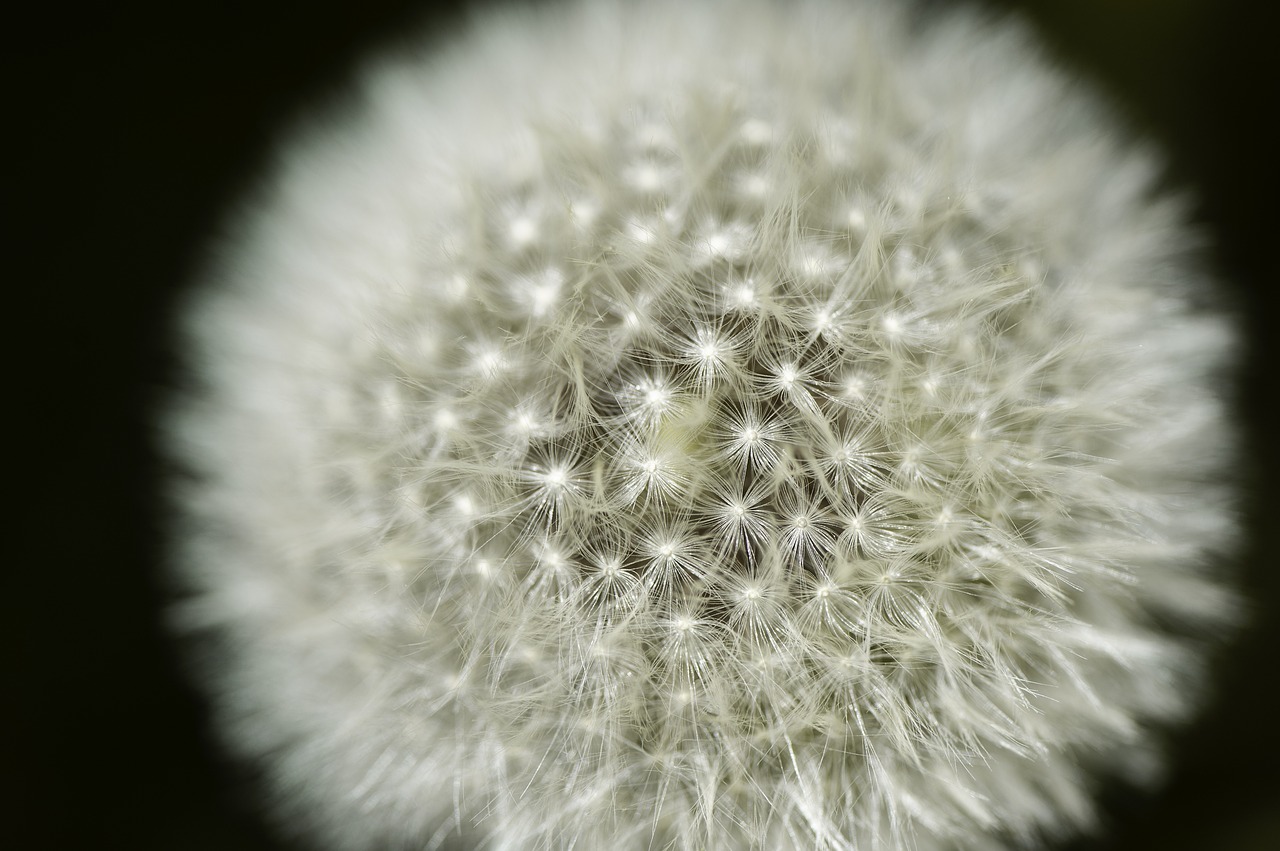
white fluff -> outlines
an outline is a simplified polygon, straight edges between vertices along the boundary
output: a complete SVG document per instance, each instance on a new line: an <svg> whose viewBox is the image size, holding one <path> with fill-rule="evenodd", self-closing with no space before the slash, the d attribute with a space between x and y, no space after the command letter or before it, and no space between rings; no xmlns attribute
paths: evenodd
<svg viewBox="0 0 1280 851"><path fill-rule="evenodd" d="M884 4L659 1L586 3L488 17L455 46L424 59L397 57L367 75L356 107L286 149L280 170L186 316L197 383L170 417L173 454L194 474L180 485L182 624L216 647L208 675L231 745L268 766L286 819L332 848L434 847L453 832L490 849L937 849L1013 847L1090 824L1089 779L1098 771L1145 772L1155 764L1149 727L1186 711L1197 679L1191 633L1231 621L1231 599L1205 568L1236 531L1222 477L1230 437L1215 388L1232 336L1222 317L1193 306L1204 290L1176 204L1154 195L1151 156L1116 141L1109 117L1041 62L1023 32L960 13L921 23Z"/></svg>

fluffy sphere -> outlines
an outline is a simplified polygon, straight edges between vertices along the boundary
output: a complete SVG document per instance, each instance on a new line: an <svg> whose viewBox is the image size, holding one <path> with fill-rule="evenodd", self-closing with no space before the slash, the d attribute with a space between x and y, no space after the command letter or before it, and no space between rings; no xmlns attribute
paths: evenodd
<svg viewBox="0 0 1280 851"><path fill-rule="evenodd" d="M1099 771L1144 775L1154 763L1150 727L1184 711L1197 675L1190 631L1230 619L1230 599L1204 568L1234 532L1223 483L1224 413L1212 386L1231 338L1221 317L1206 310L1177 205L1154 194L1151 156L1122 144L1097 104L1045 67L1020 31L955 13L922 24L883 4L662 2L589 3L490 17L449 50L385 62L364 78L359 104L299 139L186 316L197 379L170 417L173 454L191 474L180 482L182 625L208 642L208 676L230 744L267 766L288 820L335 848L436 847L454 833L489 849L933 849L1003 847L1089 825L1089 777Z"/></svg>

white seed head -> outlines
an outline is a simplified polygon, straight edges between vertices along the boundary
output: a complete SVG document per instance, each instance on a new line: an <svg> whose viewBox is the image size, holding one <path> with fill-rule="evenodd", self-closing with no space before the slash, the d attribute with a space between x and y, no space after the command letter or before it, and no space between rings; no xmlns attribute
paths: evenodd
<svg viewBox="0 0 1280 851"><path fill-rule="evenodd" d="M605 0L489 17L442 57L387 61L365 79L360 108L294 150L228 259L187 314L201 385L185 394L171 420L174 454L192 476L182 489L184 626L218 642L212 684L230 743L266 765L287 816L330 848L436 847L454 834L489 849L834 849L935 851L1019 846L1090 825L1090 777L1155 764L1150 728L1185 712L1198 681L1194 634L1232 620L1231 600L1208 567L1231 540L1228 434L1216 385L1231 343L1228 323L1208 310L1177 205L1159 196L1149 155L1123 146L1104 111L1041 64L1023 32L951 12L923 25L886 2Z"/></svg>

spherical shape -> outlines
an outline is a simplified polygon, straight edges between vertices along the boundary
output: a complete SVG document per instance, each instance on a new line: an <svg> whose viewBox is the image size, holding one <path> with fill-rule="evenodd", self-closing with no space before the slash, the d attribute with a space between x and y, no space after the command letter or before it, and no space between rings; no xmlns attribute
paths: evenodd
<svg viewBox="0 0 1280 851"><path fill-rule="evenodd" d="M1196 674L1189 630L1230 620L1231 602L1203 568L1233 532L1223 480L1224 416L1211 384L1230 342L1224 320L1203 308L1177 205L1154 194L1151 158L1120 144L1098 106L1044 67L1019 31L954 14L925 26L882 4L588 3L488 19L457 47L426 60L398 57L367 76L360 107L294 146L231 254L187 314L203 383L185 395L172 419L175 454L193 474L183 486L182 624L217 643L210 674L232 744L268 765L289 816L336 848L432 847L454 832L488 848L869 849L1002 847L1089 824L1088 779L1096 770L1139 773L1152 764L1150 725L1183 712Z"/></svg>

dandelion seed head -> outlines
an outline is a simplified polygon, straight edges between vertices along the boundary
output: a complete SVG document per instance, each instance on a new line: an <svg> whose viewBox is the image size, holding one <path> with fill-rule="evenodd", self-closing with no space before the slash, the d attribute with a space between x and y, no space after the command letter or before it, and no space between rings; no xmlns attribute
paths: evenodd
<svg viewBox="0 0 1280 851"><path fill-rule="evenodd" d="M1088 826L1090 774L1149 763L1148 729L1183 710L1197 666L1184 630L1229 622L1232 611L1205 565L1230 539L1223 411L1214 384L1231 334L1221 317L1192 308L1199 272L1183 258L1181 214L1155 192L1150 164L1109 135L1110 118L1040 64L1020 31L979 25L963 12L914 28L889 4L657 2L569 4L530 18L494 17L438 65L402 58L369 77L360 127L321 141L281 177L240 260L223 270L189 323L208 383L184 398L174 451L201 482L185 497L192 623L230 646L215 689L242 750L271 763L290 813L332 848L428 846L453 831L484 848L933 850L1022 843Z"/></svg>

